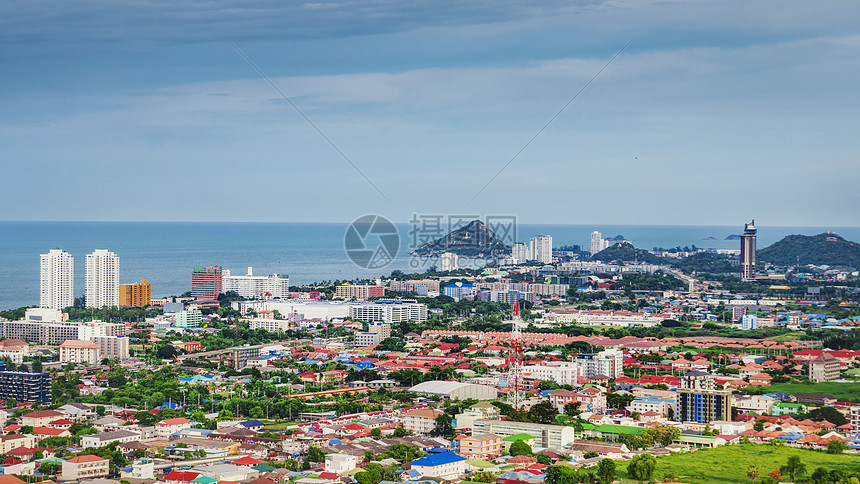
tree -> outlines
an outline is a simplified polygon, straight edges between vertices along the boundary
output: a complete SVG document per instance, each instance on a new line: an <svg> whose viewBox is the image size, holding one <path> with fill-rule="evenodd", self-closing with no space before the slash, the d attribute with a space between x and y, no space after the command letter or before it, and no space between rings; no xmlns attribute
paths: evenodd
<svg viewBox="0 0 860 484"><path fill-rule="evenodd" d="M174 356L178 354L177 349L171 345L166 344L159 347L156 353L157 357L161 359L170 359L174 357Z"/></svg>
<svg viewBox="0 0 860 484"><path fill-rule="evenodd" d="M380 429L379 428L375 428L371 430L371 436L375 439L377 439L381 437L382 433Z"/></svg>
<svg viewBox="0 0 860 484"><path fill-rule="evenodd" d="M644 453L635 456L631 459L627 467L628 474L635 479L640 480L649 481L652 479L656 466L656 459L649 453Z"/></svg>
<svg viewBox="0 0 860 484"><path fill-rule="evenodd" d="M583 456L585 459L589 459L597 457L599 457L599 453L598 453L594 451L591 451L584 453Z"/></svg>
<svg viewBox="0 0 860 484"><path fill-rule="evenodd" d="M672 444L677 439L680 437L680 431L677 427L666 425L657 425L645 429L640 435L646 446L658 444L665 446Z"/></svg>
<svg viewBox="0 0 860 484"><path fill-rule="evenodd" d="M842 454L847 447L847 444L843 441L835 438L828 443L826 449L826 453L831 454Z"/></svg>
<svg viewBox="0 0 860 484"><path fill-rule="evenodd" d="M599 462L597 472L597 476L600 482L604 484L609 484L614 480L616 475L615 462L610 459L603 459Z"/></svg>
<svg viewBox="0 0 860 484"><path fill-rule="evenodd" d="M61 464L57 462L44 462L40 464L39 469L40 472L45 475L52 475L57 473L61 468Z"/></svg>
<svg viewBox="0 0 860 484"><path fill-rule="evenodd" d="M449 437L453 438L454 430L451 416L445 413L444 413L435 418L435 423L434 434L444 437Z"/></svg>
<svg viewBox="0 0 860 484"><path fill-rule="evenodd" d="M523 455L530 456L532 455L532 449L525 441L521 440L517 440L510 445L509 452L511 456Z"/></svg>
<svg viewBox="0 0 860 484"><path fill-rule="evenodd" d="M563 409L565 415L572 417L579 417L582 413L580 409L581 402L571 402L564 405Z"/></svg>
<svg viewBox="0 0 860 484"><path fill-rule="evenodd" d="M528 412L529 420L535 423L545 424L549 424L553 422L558 412L547 399L532 406Z"/></svg>
<svg viewBox="0 0 860 484"><path fill-rule="evenodd" d="M314 446L310 446L307 453L307 461L312 462L324 462L326 453L318 447Z"/></svg>
<svg viewBox="0 0 860 484"><path fill-rule="evenodd" d="M539 453L534 456L540 464L546 465L548 466L552 464L552 458L548 455L543 453Z"/></svg>
<svg viewBox="0 0 860 484"><path fill-rule="evenodd" d="M825 420L837 426L845 425L848 421L844 415L833 407L819 407L809 412L804 416L798 416L798 420L803 420L804 418L808 418L814 421L821 421Z"/></svg>
<svg viewBox="0 0 860 484"><path fill-rule="evenodd" d="M577 484L583 482L592 482L584 480L589 474L577 471L565 465L551 465L546 470L545 484Z"/></svg>
<svg viewBox="0 0 860 484"><path fill-rule="evenodd" d="M367 463L371 462L374 458L374 455L372 451L365 451L364 453L363 462Z"/></svg>
<svg viewBox="0 0 860 484"><path fill-rule="evenodd" d="M751 480L752 483L755 483L759 476L759 471L758 467L754 465L750 465L747 469L747 475Z"/></svg>
<svg viewBox="0 0 860 484"><path fill-rule="evenodd" d="M780 471L783 475L787 474L792 482L794 482L796 477L801 477L805 474L806 468L805 464L801 462L801 459L797 456L790 456L785 466L780 467Z"/></svg>
<svg viewBox="0 0 860 484"><path fill-rule="evenodd" d="M396 438L400 438L405 437L411 434L411 431L406 430L402 425L398 425L395 429L392 435Z"/></svg>

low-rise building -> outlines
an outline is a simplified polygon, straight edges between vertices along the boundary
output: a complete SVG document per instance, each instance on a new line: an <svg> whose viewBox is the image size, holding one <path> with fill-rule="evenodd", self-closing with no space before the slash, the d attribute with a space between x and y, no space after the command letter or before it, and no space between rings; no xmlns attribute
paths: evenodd
<svg viewBox="0 0 860 484"><path fill-rule="evenodd" d="M93 364L98 363L100 346L96 343L92 341L76 340L66 340L59 346L60 355L58 360L62 363L86 363Z"/></svg>
<svg viewBox="0 0 860 484"><path fill-rule="evenodd" d="M432 477L452 480L456 479L465 472L465 466L466 458L459 455L453 452L447 451L448 452L433 453L409 463L410 470L415 470L423 477Z"/></svg>
<svg viewBox="0 0 860 484"><path fill-rule="evenodd" d="M110 460L94 455L77 456L67 460L62 463L62 480L67 481L78 481L88 479L93 479L108 476Z"/></svg>
<svg viewBox="0 0 860 484"><path fill-rule="evenodd" d="M60 412L52 410L40 410L24 414L21 418L21 426L43 427L47 427L51 421L63 418L64 414Z"/></svg>
<svg viewBox="0 0 860 484"><path fill-rule="evenodd" d="M189 420L183 417L176 418L172 418L159 421L155 424L157 436L160 438L169 438L174 433L186 428L192 428Z"/></svg>
<svg viewBox="0 0 860 484"><path fill-rule="evenodd" d="M839 360L829 353L822 353L820 356L809 362L809 379L814 382L838 380L840 374L840 364Z"/></svg>
<svg viewBox="0 0 860 484"><path fill-rule="evenodd" d="M81 440L81 446L85 448L89 447L96 448L115 442L124 443L135 441L139 441L141 437L139 433L125 430L115 430L117 431L105 432L83 436Z"/></svg>
<svg viewBox="0 0 860 484"><path fill-rule="evenodd" d="M326 472L331 472L337 474L345 473L357 468L359 460L357 456L341 454L334 454L330 453L325 456L324 468Z"/></svg>
<svg viewBox="0 0 860 484"><path fill-rule="evenodd" d="M605 411L607 402L606 396L603 392L596 388L591 387L578 391L558 391L550 394L550 400L553 406L558 410L563 411L565 405L569 403L579 402L581 411L595 412L598 413Z"/></svg>
<svg viewBox="0 0 860 484"><path fill-rule="evenodd" d="M403 414L404 428L412 431L417 435L427 435L435 429L437 417L441 416L443 412L433 409L427 408L425 409L418 409L412 410Z"/></svg>
<svg viewBox="0 0 860 484"><path fill-rule="evenodd" d="M476 435L491 433L501 436L502 438L518 434L528 434L535 437L535 446L553 449L562 449L574 442L574 427L565 426L497 420L476 420L473 425L472 433Z"/></svg>
<svg viewBox="0 0 860 484"><path fill-rule="evenodd" d="M500 456L503 450L503 446L502 437L494 434L482 434L463 438L460 442L460 455L470 459L490 460Z"/></svg>

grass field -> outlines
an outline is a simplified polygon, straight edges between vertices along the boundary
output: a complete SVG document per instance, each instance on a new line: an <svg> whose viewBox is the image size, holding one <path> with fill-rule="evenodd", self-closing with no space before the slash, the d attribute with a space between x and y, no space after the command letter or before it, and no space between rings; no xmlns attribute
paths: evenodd
<svg viewBox="0 0 860 484"><path fill-rule="evenodd" d="M841 401L845 401L860 402L860 383L819 382L814 384L792 383L783 383L773 384L767 387L767 391L783 391L790 394L799 393L809 393L831 395Z"/></svg>
<svg viewBox="0 0 860 484"><path fill-rule="evenodd" d="M672 476L675 481L694 483L712 482L717 483L746 483L750 482L746 474L748 466L756 464L762 477L784 465L790 456L798 456L805 465L807 474L811 474L817 467L860 471L860 456L851 454L833 455L815 451L784 446L745 444L739 444L662 457L657 457L656 479ZM617 461L618 478L624 482L632 482L626 472L626 462Z"/></svg>

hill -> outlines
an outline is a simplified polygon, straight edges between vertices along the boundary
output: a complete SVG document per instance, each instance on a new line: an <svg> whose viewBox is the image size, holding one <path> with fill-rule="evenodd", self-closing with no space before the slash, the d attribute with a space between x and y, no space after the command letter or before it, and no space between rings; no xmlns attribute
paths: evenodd
<svg viewBox="0 0 860 484"><path fill-rule="evenodd" d="M846 240L834 233L829 232L813 236L797 235L790 235L768 247L762 249L757 252L758 259L763 262L770 262L778 265L793 266L799 261L800 265L813 264L818 265L845 266L855 268L860 268L860 244Z"/></svg>
<svg viewBox="0 0 860 484"><path fill-rule="evenodd" d="M643 249L638 249L628 242L623 242L611 246L593 255L591 260L598 260L603 262L626 261L632 261L637 260L641 262L657 264L661 262L658 257Z"/></svg>
<svg viewBox="0 0 860 484"><path fill-rule="evenodd" d="M473 220L468 224L438 239L422 245L412 252L420 256L438 256L446 252L454 253L460 256L469 257L488 258L510 256L511 247L503 243L488 226L479 220Z"/></svg>

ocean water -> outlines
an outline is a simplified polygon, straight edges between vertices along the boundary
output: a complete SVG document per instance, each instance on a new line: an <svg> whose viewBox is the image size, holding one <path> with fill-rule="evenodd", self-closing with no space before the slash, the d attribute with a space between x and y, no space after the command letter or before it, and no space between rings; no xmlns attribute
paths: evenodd
<svg viewBox="0 0 860 484"><path fill-rule="evenodd" d="M294 286L317 281L377 277L398 269L407 272L423 272L431 264L416 260L409 255L413 242L410 224L398 224L401 248L393 262L379 269L365 269L352 264L343 246L348 223L208 223L144 222L0 222L0 310L39 304L39 255L59 247L75 257L75 295L84 295L85 255L98 248L111 250L120 257L120 277L123 284L145 279L151 282L153 297L178 295L190 289L190 272L195 265L219 265L235 274L244 274L251 265L255 275L288 274ZM583 225L524 225L517 226L517 238L520 242L541 234L553 235L553 246L578 244L588 249L592 230L599 230L605 238L622 235L641 248L689 246L708 248L739 248L739 241L724 241L727 235L740 233L743 226L631 226ZM831 230L850 240L860 240L860 228L782 227L760 227L758 231L758 247L764 247L790 234L812 235Z"/></svg>

